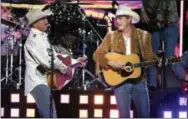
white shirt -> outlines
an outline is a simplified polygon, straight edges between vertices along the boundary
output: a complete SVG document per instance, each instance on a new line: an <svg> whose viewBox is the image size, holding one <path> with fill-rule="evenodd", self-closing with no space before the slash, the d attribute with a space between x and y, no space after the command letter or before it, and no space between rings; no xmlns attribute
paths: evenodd
<svg viewBox="0 0 188 119"><path fill-rule="evenodd" d="M126 55L130 55L131 53L131 38L129 37L122 36L124 37L124 41L126 50Z"/></svg>
<svg viewBox="0 0 188 119"><path fill-rule="evenodd" d="M39 64L42 64L50 68L51 60L51 58L48 51L50 49L50 45L47 38L47 34L36 29L32 28L24 46L25 56L26 65L25 76L25 95L26 95L30 92L38 85L42 84L47 85L47 76L45 75L40 74L36 68ZM57 56L57 54L53 48L54 60L54 68L60 70L60 72L64 72L66 70L67 66L62 63L56 56ZM28 53L30 52L32 55L32 56Z"/></svg>

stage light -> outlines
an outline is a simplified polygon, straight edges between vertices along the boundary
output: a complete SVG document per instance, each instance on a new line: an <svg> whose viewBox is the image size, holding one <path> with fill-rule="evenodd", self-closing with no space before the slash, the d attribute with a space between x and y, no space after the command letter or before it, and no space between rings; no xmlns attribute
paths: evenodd
<svg viewBox="0 0 188 119"><path fill-rule="evenodd" d="M187 118L187 111L180 111L179 114L179 118Z"/></svg>
<svg viewBox="0 0 188 119"><path fill-rule="evenodd" d="M119 118L119 111L114 109L110 110L110 118ZM133 118L134 114L133 110L130 110L130 118Z"/></svg>
<svg viewBox="0 0 188 119"><path fill-rule="evenodd" d="M79 110L79 118L88 118L88 110L84 109L80 109L82 110Z"/></svg>
<svg viewBox="0 0 188 119"><path fill-rule="evenodd" d="M170 111L164 111L163 113L163 117L166 118L172 118L172 112Z"/></svg>
<svg viewBox="0 0 188 119"><path fill-rule="evenodd" d="M98 117L96 118L102 118L103 116L103 110L101 109L94 109L94 118Z"/></svg>
<svg viewBox="0 0 188 119"><path fill-rule="evenodd" d="M130 110L130 118L133 118L134 117L134 113L133 110Z"/></svg>
<svg viewBox="0 0 188 119"><path fill-rule="evenodd" d="M4 109L5 108L1 107L1 117L4 117Z"/></svg>
<svg viewBox="0 0 188 119"><path fill-rule="evenodd" d="M27 103L35 103L35 101L32 95L30 94L28 94L27 97Z"/></svg>
<svg viewBox="0 0 188 119"><path fill-rule="evenodd" d="M95 95L94 98L94 104L103 104L103 95Z"/></svg>
<svg viewBox="0 0 188 119"><path fill-rule="evenodd" d="M187 97L180 97L179 100L179 105L182 106L186 106L187 104Z"/></svg>
<svg viewBox="0 0 188 119"><path fill-rule="evenodd" d="M70 102L70 95L66 94L61 94L60 98L60 102L65 104L69 104Z"/></svg>
<svg viewBox="0 0 188 119"><path fill-rule="evenodd" d="M118 110L115 109L111 109L110 112L110 118L119 118L119 114Z"/></svg>
<svg viewBox="0 0 188 119"><path fill-rule="evenodd" d="M110 104L114 104L113 105L117 104L116 101L116 100L115 96L110 96Z"/></svg>
<svg viewBox="0 0 188 119"><path fill-rule="evenodd" d="M12 108L11 111L11 115L9 116L14 117L19 117L19 109L17 108Z"/></svg>
<svg viewBox="0 0 188 119"><path fill-rule="evenodd" d="M26 112L26 117L35 117L35 109L27 109Z"/></svg>
<svg viewBox="0 0 188 119"><path fill-rule="evenodd" d="M19 103L20 101L20 95L18 94L11 94L11 103Z"/></svg>
<svg viewBox="0 0 188 119"><path fill-rule="evenodd" d="M80 95L79 98L79 104L88 104L88 96L86 95Z"/></svg>

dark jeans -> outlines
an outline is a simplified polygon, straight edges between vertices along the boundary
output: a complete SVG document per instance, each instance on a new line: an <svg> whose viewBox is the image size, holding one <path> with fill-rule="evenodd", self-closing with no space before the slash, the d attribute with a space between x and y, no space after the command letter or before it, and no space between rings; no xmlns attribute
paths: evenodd
<svg viewBox="0 0 188 119"><path fill-rule="evenodd" d="M41 116L41 117L46 118L50 118L50 98L51 92L50 88L45 85L39 85L37 86L30 92L33 97L34 97L38 110ZM54 101L53 102L53 117L55 118L57 117L56 112Z"/></svg>
<svg viewBox="0 0 188 119"><path fill-rule="evenodd" d="M172 66L172 68L176 76L180 79L184 79L186 74L184 70L187 69L188 69L188 51L186 51L182 56L180 60L180 62L176 63L175 62Z"/></svg>
<svg viewBox="0 0 188 119"><path fill-rule="evenodd" d="M149 101L148 90L147 86L146 81L142 82L137 84L127 83L114 88L114 93L116 98L117 104L120 114L120 118L130 118L131 98L132 99L135 105L137 112L137 116L140 118L149 118L150 116L150 105Z"/></svg>
<svg viewBox="0 0 188 119"><path fill-rule="evenodd" d="M168 58L174 56L175 52L175 48L178 38L178 23L174 23L176 24L172 24L167 27L164 27L166 28L160 30L160 31L153 32L152 35L152 45L154 53L158 54L159 48L161 44L160 45L160 40L161 38L164 42L164 54L165 58ZM149 72L148 73L148 84L149 86L153 86L156 87L157 85L157 72L156 67L152 66L154 67L151 67Z"/></svg>
<svg viewBox="0 0 188 119"><path fill-rule="evenodd" d="M153 32L152 35L152 43L153 51L156 53L158 53L160 45L160 38L161 40L161 37L164 42L164 53L165 57L168 57L166 58L174 56L175 52L175 48L178 38L178 23L174 24L172 24L167 27L164 28L157 32Z"/></svg>

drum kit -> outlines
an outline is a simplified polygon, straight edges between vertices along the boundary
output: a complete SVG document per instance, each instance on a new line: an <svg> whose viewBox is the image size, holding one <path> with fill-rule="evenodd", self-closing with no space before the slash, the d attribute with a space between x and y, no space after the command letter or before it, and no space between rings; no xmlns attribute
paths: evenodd
<svg viewBox="0 0 188 119"><path fill-rule="evenodd" d="M87 3L76 3L62 2L58 1L46 6L46 7L42 10L49 9L54 13L53 16L49 16L48 20L51 26L51 27L48 33L51 40L58 39L60 39L58 43L57 40L55 40L56 44L54 45L58 45L65 46L66 50L71 51L72 47L76 47L75 51L70 53L73 57L77 57L76 54L88 57L87 53L86 49L88 48L88 41L95 45L96 46L92 52L88 54L92 54L102 40L101 36L99 34L84 12L80 7L79 5L82 4L89 4ZM23 47L24 41L29 33L29 28L26 28L27 24L26 20L24 18L20 18L18 23L15 23L11 21L3 19L1 19L1 23L9 27L5 30L6 37L2 45L6 45L6 65L4 70L5 74L5 76L1 77L1 82L5 82L1 84L6 86L11 84L12 85L18 89L24 84L24 74L23 70L24 68ZM92 56L88 56L91 57L91 58L86 67L84 68L78 68L78 69L75 73L73 78L75 77L77 78L73 79L71 83L66 86L69 89L75 88L78 89L99 88L101 85L102 89L107 87L105 83L98 77L93 74L95 74L94 70L90 71L87 67L91 68L90 63L91 62L93 63L92 67L94 68L95 66L93 60L92 62ZM53 30L57 26L62 25L60 26L66 25L70 26L73 24L74 27L68 30L68 32L62 32L63 36L61 35L57 36L57 31ZM16 68L14 61L15 56L14 58L15 53L14 52L17 45L18 47L18 65ZM13 32L17 30L15 29L19 30L20 36L19 40L16 40L14 34L13 36ZM18 74L18 79L15 79L15 77L13 77L15 73ZM79 48L78 42L78 40L79 42L81 38L81 44ZM82 75L80 77L80 71ZM64 31L67 31L67 30L64 29ZM87 24L87 29L86 27ZM88 29L89 26L89 31ZM93 39L96 38L95 40ZM62 44L57 44L60 43ZM77 79L80 78L82 79Z"/></svg>

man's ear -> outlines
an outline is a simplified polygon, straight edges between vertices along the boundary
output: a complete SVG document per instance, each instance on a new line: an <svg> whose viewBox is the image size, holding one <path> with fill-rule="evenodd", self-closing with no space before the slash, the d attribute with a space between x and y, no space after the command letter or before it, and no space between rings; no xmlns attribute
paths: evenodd
<svg viewBox="0 0 188 119"><path fill-rule="evenodd" d="M132 17L129 17L129 22L132 23Z"/></svg>

